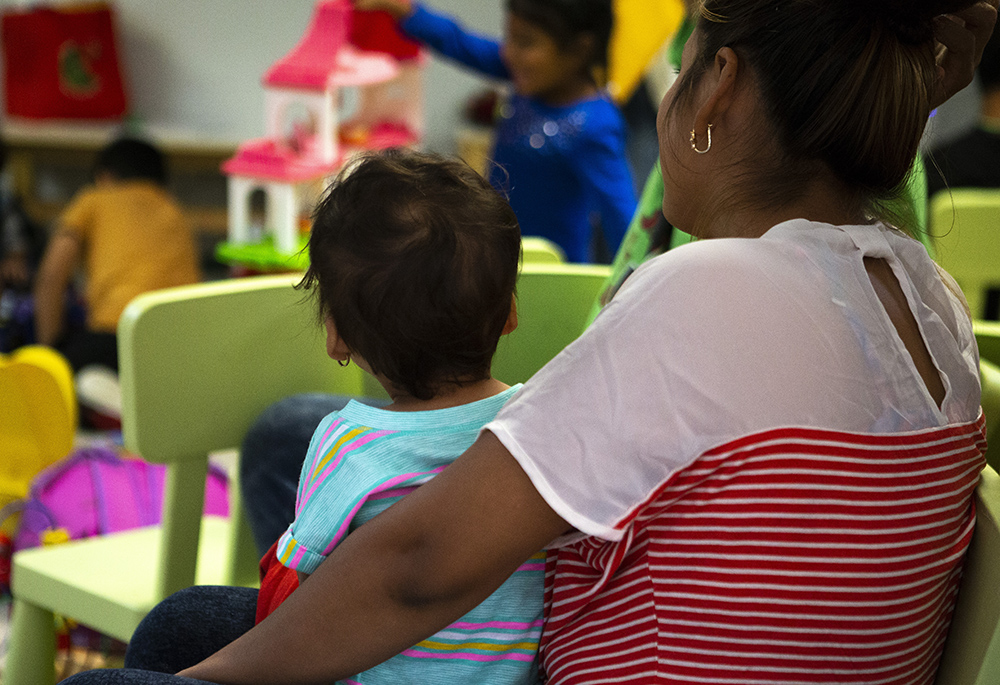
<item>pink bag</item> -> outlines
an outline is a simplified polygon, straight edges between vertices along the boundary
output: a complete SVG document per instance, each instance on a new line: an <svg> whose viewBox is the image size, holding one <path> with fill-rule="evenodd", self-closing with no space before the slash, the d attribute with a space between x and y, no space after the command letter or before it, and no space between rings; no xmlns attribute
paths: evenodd
<svg viewBox="0 0 1000 685"><path fill-rule="evenodd" d="M15 551L40 545L43 532L55 528L65 529L71 539L85 538L139 527L155 525L160 522L166 466L133 459L123 459L110 449L102 447L93 447L77 451L43 471L33 480L28 497L20 503L21 518L13 547ZM206 486L204 513L213 515L228 516L227 478L222 470L210 465Z"/></svg>

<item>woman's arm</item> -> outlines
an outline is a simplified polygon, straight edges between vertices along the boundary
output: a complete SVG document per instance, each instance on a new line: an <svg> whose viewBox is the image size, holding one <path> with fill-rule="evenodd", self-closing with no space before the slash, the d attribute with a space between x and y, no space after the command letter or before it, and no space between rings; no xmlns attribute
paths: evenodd
<svg viewBox="0 0 1000 685"><path fill-rule="evenodd" d="M485 431L473 446L440 475L349 535L296 592L257 627L207 660L179 674L226 685L327 683L364 671L435 633L472 609L499 587L527 558L570 528L544 501L522 469L496 437Z"/></svg>

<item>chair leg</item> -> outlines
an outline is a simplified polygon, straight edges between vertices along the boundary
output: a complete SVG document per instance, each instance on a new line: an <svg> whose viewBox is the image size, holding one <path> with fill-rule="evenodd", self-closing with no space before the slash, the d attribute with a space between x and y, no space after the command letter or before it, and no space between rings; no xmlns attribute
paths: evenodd
<svg viewBox="0 0 1000 685"><path fill-rule="evenodd" d="M238 479L234 478L230 483L229 499L230 503L229 512L230 526L225 575L225 581L227 585L256 587L259 583L259 573L258 569L259 557L248 519L243 508Z"/></svg>
<svg viewBox="0 0 1000 685"><path fill-rule="evenodd" d="M53 613L39 607L14 598L9 647L2 676L3 685L35 684L44 685L55 682L55 625Z"/></svg>

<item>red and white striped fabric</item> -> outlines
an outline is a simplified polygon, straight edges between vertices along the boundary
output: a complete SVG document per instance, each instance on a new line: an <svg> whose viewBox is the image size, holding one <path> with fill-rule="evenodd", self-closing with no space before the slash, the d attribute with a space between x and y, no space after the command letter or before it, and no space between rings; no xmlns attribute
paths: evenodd
<svg viewBox="0 0 1000 685"><path fill-rule="evenodd" d="M901 435L863 435L804 429L775 430L737 440L710 451L668 481L633 518L621 523L627 534L617 543L590 538L550 553L547 568L547 621L541 648L547 682L568 684L636 682L737 684L818 683L915 684L933 682L950 619L964 554L975 522L970 499L986 460L983 419L973 423Z"/></svg>
<svg viewBox="0 0 1000 685"><path fill-rule="evenodd" d="M548 505L578 532L550 544L546 625L542 637L543 664L551 683L919 683L931 681L950 617L962 559L972 527L971 495L983 465L978 354L970 320L949 279L940 275L920 244L883 225L841 227L795 219L774 227L759 239L706 239L652 259L636 270L588 330L529 381L488 426L518 462ZM872 286L865 264L867 259L884 259L896 277L946 392L934 400Z"/></svg>

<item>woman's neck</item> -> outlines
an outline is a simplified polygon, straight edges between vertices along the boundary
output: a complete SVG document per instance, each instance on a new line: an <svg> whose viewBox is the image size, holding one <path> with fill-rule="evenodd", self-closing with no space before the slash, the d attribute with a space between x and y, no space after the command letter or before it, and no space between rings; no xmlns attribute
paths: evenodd
<svg viewBox="0 0 1000 685"><path fill-rule="evenodd" d="M498 380L490 378L462 384L452 383L442 386L441 390L433 397L427 400L418 399L399 389L383 384L392 399L392 404L384 408L388 410L405 412L435 410L468 404L495 396L511 387Z"/></svg>
<svg viewBox="0 0 1000 685"><path fill-rule="evenodd" d="M780 207L765 209L735 206L728 210L718 209L722 204L715 205L715 209L706 211L696 224L694 235L700 238L738 237L756 238L761 236L774 226L793 219L802 219L835 225L859 225L871 222L854 197L841 183L833 179L817 177L799 198Z"/></svg>

